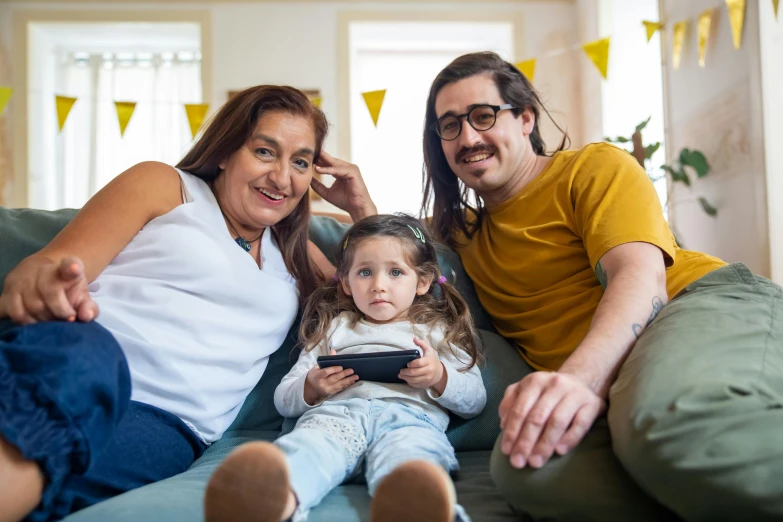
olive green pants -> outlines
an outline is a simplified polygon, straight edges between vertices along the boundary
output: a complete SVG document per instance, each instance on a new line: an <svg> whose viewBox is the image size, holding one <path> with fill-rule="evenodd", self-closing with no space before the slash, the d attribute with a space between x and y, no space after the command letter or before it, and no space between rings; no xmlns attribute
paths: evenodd
<svg viewBox="0 0 783 522"><path fill-rule="evenodd" d="M492 456L491 473L501 492L520 515L533 520L643 521L667 520L708 521L783 520L783 290L767 280L754 275L741 263L718 269L688 286L666 306L638 340L611 389L607 419L600 419L579 446L568 455L554 458L540 470L514 470L500 450L499 438Z"/></svg>

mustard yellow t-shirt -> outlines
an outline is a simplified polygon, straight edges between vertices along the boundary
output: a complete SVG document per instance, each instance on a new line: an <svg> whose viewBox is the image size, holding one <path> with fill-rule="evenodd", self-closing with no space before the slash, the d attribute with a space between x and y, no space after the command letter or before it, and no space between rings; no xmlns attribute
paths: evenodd
<svg viewBox="0 0 783 522"><path fill-rule="evenodd" d="M556 370L575 349L585 336L604 291L595 273L595 267L604 254L612 248L628 242L646 242L658 246L663 252L667 268L667 291L670 298L690 283L726 263L714 257L679 249L664 218L661 205L651 180L631 155L611 144L590 144L581 149L556 153L542 172L510 200L489 211L481 227L459 250L465 269L474 282L480 301L491 316L500 334L516 342L524 359L536 369Z"/></svg>

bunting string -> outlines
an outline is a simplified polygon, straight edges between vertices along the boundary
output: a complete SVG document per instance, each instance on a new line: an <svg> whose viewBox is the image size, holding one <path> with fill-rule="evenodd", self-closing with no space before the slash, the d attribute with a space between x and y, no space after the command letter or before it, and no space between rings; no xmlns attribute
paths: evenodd
<svg viewBox="0 0 783 522"><path fill-rule="evenodd" d="M514 64L531 82L535 81L536 66L539 60L554 57L579 50L593 63L601 77L608 79L611 36L582 44L541 53L534 57L520 61ZM161 105L182 105L194 138L202 125L210 106L206 103L190 104L161 100L150 101L110 100L99 98L99 102L112 102L116 109L120 134L124 134L138 103ZM719 14L719 6L702 12L697 16L696 27L698 46L698 63L701 68L706 67L709 40ZM724 0L731 30L733 44L736 50L741 48L746 8L746 0ZM671 24L672 52L672 66L677 71L682 63L682 57L692 20L680 20ZM79 107L78 101L86 99L92 102L96 99L89 97L54 95L59 130L62 131L74 106ZM387 93L386 89L361 93L374 127L378 126L381 110ZM650 42L656 33L661 33L668 27L665 22L659 21L641 20L647 41ZM11 99L13 92L10 87L0 85L0 117ZM779 0L769 0L776 21L778 17ZM322 97L312 97L311 102L320 108L322 104ZM28 94L53 95L32 90Z"/></svg>

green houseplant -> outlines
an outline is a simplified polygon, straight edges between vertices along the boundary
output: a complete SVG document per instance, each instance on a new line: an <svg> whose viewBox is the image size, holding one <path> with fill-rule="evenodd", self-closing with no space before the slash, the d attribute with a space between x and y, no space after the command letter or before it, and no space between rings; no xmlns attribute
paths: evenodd
<svg viewBox="0 0 783 522"><path fill-rule="evenodd" d="M644 169L654 183L668 175L671 182L668 187L665 208L668 208L674 183L682 183L692 188L692 174L698 179L707 176L710 170L710 166L704 154L698 150L683 148L676 159L670 164L665 164L660 167L665 173L656 175L652 173L648 164L655 152L659 150L661 144L658 142L644 146L642 140L642 131L650 121L651 117L637 125L633 134L629 137L620 136L615 138L605 137L606 142L628 145L630 143L631 148L630 152ZM699 197L698 200L704 212L713 217L717 216L717 210L705 197Z"/></svg>

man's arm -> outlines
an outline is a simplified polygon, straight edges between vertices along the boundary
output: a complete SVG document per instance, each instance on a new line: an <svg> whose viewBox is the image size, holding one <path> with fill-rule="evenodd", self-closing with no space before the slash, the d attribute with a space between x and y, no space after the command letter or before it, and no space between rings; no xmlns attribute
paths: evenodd
<svg viewBox="0 0 783 522"><path fill-rule="evenodd" d="M634 242L621 245L608 251L597 264L596 272L599 279L605 287L605 292L597 308L588 333L578 347L561 367L558 372L576 376L601 397L606 398L619 368L638 337L657 315L668 301L664 258L659 248L649 243Z"/></svg>
<svg viewBox="0 0 783 522"><path fill-rule="evenodd" d="M507 388L499 409L503 434L502 451L510 456L511 464L519 468L529 465L536 468L544 465L555 451L561 455L566 454L578 444L601 413L605 410L608 391L619 369L644 327L651 322L667 301L664 258L659 248L649 243L633 242L615 247L602 256L597 267L599 279L605 280L606 290L598 306L589 330L585 338L557 372L535 372Z"/></svg>

